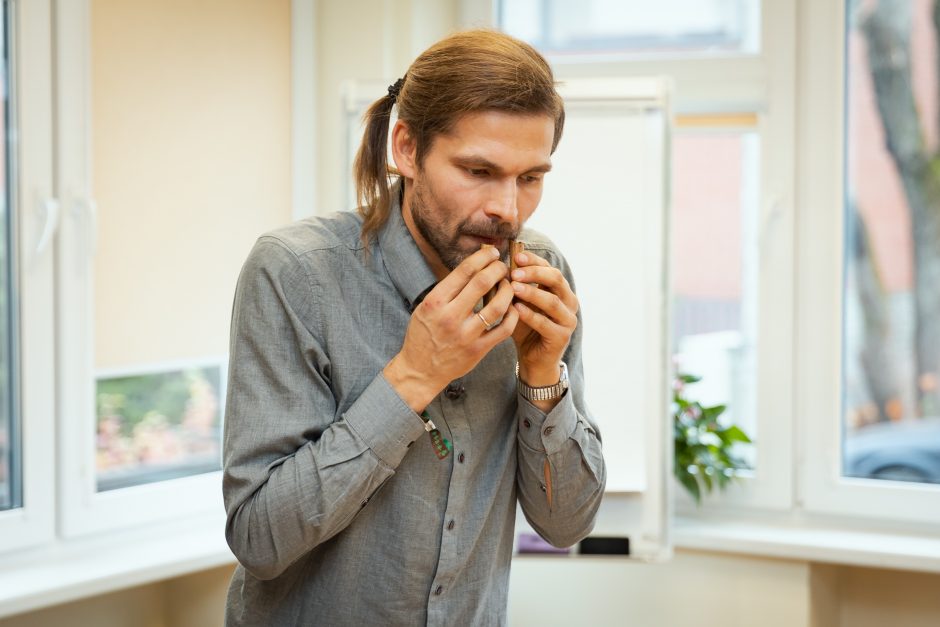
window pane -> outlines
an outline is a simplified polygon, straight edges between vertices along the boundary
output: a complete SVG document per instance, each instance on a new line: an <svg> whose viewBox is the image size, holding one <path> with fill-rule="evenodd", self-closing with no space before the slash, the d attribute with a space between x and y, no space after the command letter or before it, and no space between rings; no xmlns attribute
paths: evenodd
<svg viewBox="0 0 940 627"><path fill-rule="evenodd" d="M3 122L0 126L0 137L2 145L0 152L0 510L9 509L20 505L18 496L19 488L15 430L14 397L14 358L13 345L14 337L13 302L12 234L10 209L12 205L11 198L10 128L9 103L10 88L8 67L7 2L3 2L0 8L0 86L2 97L0 101L0 112Z"/></svg>
<svg viewBox="0 0 940 627"><path fill-rule="evenodd" d="M932 26L932 2L918 1L895 3L850 3L847 67L846 137L847 152L846 229L843 400L843 472L848 477L940 483L940 250L940 171L937 167L938 131L936 32Z"/></svg>
<svg viewBox="0 0 940 627"><path fill-rule="evenodd" d="M652 3L635 0L586 0L580 3L561 0L502 0L499 4L498 20L502 29L548 52L557 53L609 53L670 52L683 54L709 52L734 53L758 53L760 2L753 0L662 0Z"/></svg>
<svg viewBox="0 0 940 627"><path fill-rule="evenodd" d="M98 490L102 491L218 470L220 454L220 427L221 365L178 369L151 369L136 374L120 373L99 376L97 383L97 448Z"/></svg>
<svg viewBox="0 0 940 627"><path fill-rule="evenodd" d="M757 214L758 140L755 132L678 133L673 139L673 218L674 342L678 372L702 378L683 392L689 399L699 401L703 406L728 405L720 422L739 425L754 441L757 435L756 403L753 392L756 386L755 359L756 324L754 301L755 297L756 239L751 222ZM756 461L752 445L735 450L753 467Z"/></svg>

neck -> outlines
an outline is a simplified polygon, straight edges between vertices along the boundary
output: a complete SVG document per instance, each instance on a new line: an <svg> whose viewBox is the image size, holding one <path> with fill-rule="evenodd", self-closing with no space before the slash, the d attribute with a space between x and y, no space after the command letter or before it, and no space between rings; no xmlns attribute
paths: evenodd
<svg viewBox="0 0 940 627"><path fill-rule="evenodd" d="M450 271L442 262L434 249L422 236L416 226L411 212L411 208L413 196L413 185L409 182L402 181L404 189L402 203L402 213L403 219L411 235L436 278L440 281L448 275Z"/></svg>

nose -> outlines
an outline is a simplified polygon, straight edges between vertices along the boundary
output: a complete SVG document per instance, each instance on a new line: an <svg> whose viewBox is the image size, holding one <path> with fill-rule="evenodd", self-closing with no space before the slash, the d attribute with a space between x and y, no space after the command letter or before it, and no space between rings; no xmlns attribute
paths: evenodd
<svg viewBox="0 0 940 627"><path fill-rule="evenodd" d="M516 224L518 213L517 205L518 191L515 179L500 183L502 184L494 187L492 196L488 201L484 210L488 217L495 221L498 221Z"/></svg>

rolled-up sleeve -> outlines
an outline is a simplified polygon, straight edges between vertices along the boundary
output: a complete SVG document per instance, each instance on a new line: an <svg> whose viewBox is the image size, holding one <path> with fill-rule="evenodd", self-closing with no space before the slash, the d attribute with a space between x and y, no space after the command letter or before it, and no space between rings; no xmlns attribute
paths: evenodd
<svg viewBox="0 0 940 627"><path fill-rule="evenodd" d="M226 538L237 559L255 578L273 579L299 558L346 527L379 487L393 475L411 443L424 432L423 423L379 373L342 415L336 417L337 406L328 382L329 362L319 339L318 289L294 253L275 238L263 237L255 246L240 273L232 314L229 372L224 431L223 492L227 515Z"/></svg>

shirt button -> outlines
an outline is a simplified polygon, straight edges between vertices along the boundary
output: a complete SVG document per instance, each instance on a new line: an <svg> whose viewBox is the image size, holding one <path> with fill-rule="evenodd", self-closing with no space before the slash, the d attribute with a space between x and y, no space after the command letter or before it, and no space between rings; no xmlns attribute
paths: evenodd
<svg viewBox="0 0 940 627"><path fill-rule="evenodd" d="M540 483L539 486L541 491L546 492L548 492L544 483Z"/></svg>
<svg viewBox="0 0 940 627"><path fill-rule="evenodd" d="M463 452L461 452L458 457L458 461L463 464L465 460L465 456Z"/></svg>
<svg viewBox="0 0 940 627"><path fill-rule="evenodd" d="M443 591L443 587L439 585L435 590L434 593L436 595L441 595Z"/></svg>
<svg viewBox="0 0 940 627"><path fill-rule="evenodd" d="M449 530L453 530L455 526L455 522L456 521L452 520L448 523L447 528Z"/></svg>
<svg viewBox="0 0 940 627"><path fill-rule="evenodd" d="M543 432L546 436L550 435L554 430L554 427L552 426L548 426L550 427L546 427Z"/></svg>
<svg viewBox="0 0 940 627"><path fill-rule="evenodd" d="M530 428L530 422L528 419L524 419L523 424L525 428Z"/></svg>
<svg viewBox="0 0 940 627"><path fill-rule="evenodd" d="M369 501L371 499L367 498L361 502L360 507L365 507Z"/></svg>
<svg viewBox="0 0 940 627"><path fill-rule="evenodd" d="M450 383L445 389L445 396L451 400L456 400L462 397L465 392L465 386L458 380Z"/></svg>

